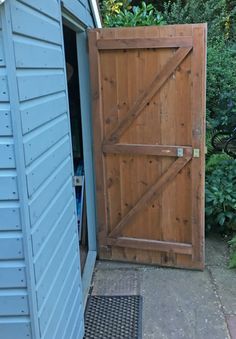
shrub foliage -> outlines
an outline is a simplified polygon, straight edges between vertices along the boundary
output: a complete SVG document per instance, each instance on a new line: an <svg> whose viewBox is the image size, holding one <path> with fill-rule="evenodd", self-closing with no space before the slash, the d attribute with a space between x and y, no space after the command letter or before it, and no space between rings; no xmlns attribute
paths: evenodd
<svg viewBox="0 0 236 339"><path fill-rule="evenodd" d="M120 2L117 2L113 0L104 0L102 6L103 22L104 26L109 27L126 27L143 26L160 25L164 23L163 17L158 10L151 4L147 4L143 1L140 6L131 6L129 2L124 3Z"/></svg>
<svg viewBox="0 0 236 339"><path fill-rule="evenodd" d="M236 230L236 164L236 160L226 159L228 160L222 160L220 156L219 158L214 157L216 162L210 164L210 168L211 172L207 175L206 180L206 225L208 229L211 229L213 225L218 228L222 231L231 230ZM216 166L211 166L214 164Z"/></svg>
<svg viewBox="0 0 236 339"><path fill-rule="evenodd" d="M208 56L207 65L207 123L208 128L222 127L236 124L236 58L236 1L220 0L217 1L213 0L201 1L190 0L186 1L180 0L165 2L163 5L163 15L166 22L171 24L188 23L195 23L208 22L208 48L207 52Z"/></svg>

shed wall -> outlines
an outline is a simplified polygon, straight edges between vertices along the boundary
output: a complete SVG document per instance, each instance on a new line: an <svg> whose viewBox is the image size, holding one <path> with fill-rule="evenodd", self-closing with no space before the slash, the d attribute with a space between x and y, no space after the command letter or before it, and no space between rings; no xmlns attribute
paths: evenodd
<svg viewBox="0 0 236 339"><path fill-rule="evenodd" d="M90 7L89 0L63 0L62 3L62 4L64 7L65 8L77 18L78 18L82 25L86 27L94 27L94 21L92 15L91 9Z"/></svg>
<svg viewBox="0 0 236 339"><path fill-rule="evenodd" d="M0 155L0 251L0 337L6 339L11 339L16 338L16 332L20 338L31 338L31 333L29 303L27 289L26 269L20 206L18 183L12 121L9 80L6 65L6 54L7 48L6 43L7 39L6 35L6 31L3 27L4 15L2 7L0 5Z"/></svg>
<svg viewBox="0 0 236 339"><path fill-rule="evenodd" d="M72 186L72 157L66 80L62 34L61 9L60 1L36 0L10 0L0 6L1 16L5 7L6 43L5 49L13 53L7 72L1 28L0 33L0 151L3 156L0 161L0 323L0 334L4 333L4 339L43 338L47 339L60 338L83 338L83 315L81 279L74 190ZM88 3L84 1L66 0L62 5L86 26L94 26ZM15 126L12 130L12 121ZM15 109L10 110L10 105Z"/></svg>

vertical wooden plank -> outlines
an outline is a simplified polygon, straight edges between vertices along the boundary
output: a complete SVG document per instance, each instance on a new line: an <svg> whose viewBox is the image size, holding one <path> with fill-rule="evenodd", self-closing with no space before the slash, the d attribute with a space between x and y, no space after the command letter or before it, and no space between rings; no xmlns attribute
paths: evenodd
<svg viewBox="0 0 236 339"><path fill-rule="evenodd" d="M191 84L192 78L192 52L185 60L180 67L177 73L179 100L177 101L177 105L182 113L180 117L176 132L176 141L181 145L183 140L191 146L192 134L192 116L191 111L192 101L192 88ZM176 227L178 227L182 242L192 243L192 201L191 168L191 162L185 167L181 176L176 181L176 188L178 193L179 191L182 198L176 199L176 208L177 214ZM180 254L177 254L176 261L178 265L185 267L190 267L193 265L192 256L188 256ZM176 25L176 34L179 36L192 36L192 25ZM184 84L182 87L182 81Z"/></svg>
<svg viewBox="0 0 236 339"><path fill-rule="evenodd" d="M204 267L204 210L204 155L205 135L204 131L205 113L204 105L205 101L205 73L206 51L206 25L200 25L197 27L193 27L193 42L194 46L192 60L192 147L200 150L200 158L193 158L191 167L192 185L192 232L193 254L193 261L199 262Z"/></svg>
<svg viewBox="0 0 236 339"><path fill-rule="evenodd" d="M135 99L137 94L138 78L138 72L134 72L137 68L137 64L136 51L130 52L126 50L123 50L118 59L118 76L119 80L118 93L119 102L124 104L119 108L119 121L125 116ZM124 156L120 156L120 167L121 199L121 216L123 217L131 208L136 195L135 190L136 187L135 184L137 181L136 174L137 168L136 159L130 153ZM129 254L126 248L120 248L112 252L114 257L116 256L115 252L117 251L117 256L121 255L129 261ZM127 140L128 143L132 141L132 134L133 136L132 130L123 135L120 140ZM123 233L124 235L130 232L127 228ZM130 33L127 32L122 33L126 36ZM128 70L125 75L123 69ZM132 172L132 176L128 174Z"/></svg>
<svg viewBox="0 0 236 339"><path fill-rule="evenodd" d="M129 186L132 185L131 180L127 181L127 176L123 173L129 166L133 161L131 160L132 156L131 155L123 156L114 155L113 158L110 155L108 160L113 162L113 166L109 165L113 170L116 175L114 177L114 181L113 185L117 187L113 187L113 199L112 196L109 200L109 205L115 207L115 210L109 209L109 213L111 213L112 229L115 225L114 222L116 218L116 223L118 223L125 212L124 211L125 209L129 209L130 201L130 195L132 191ZM112 127L116 127L118 123L126 113L130 105L129 100L129 87L128 83L130 79L129 75L131 71L127 72L124 72L125 69L129 68L129 54L125 49L120 51L114 51L112 58L116 58L116 97L117 95L116 104L113 108L111 106L113 117L113 122L115 123ZM127 257L126 253L126 249L119 249L119 250L125 258ZM113 35L114 38L120 32L116 32ZM117 203L115 203L114 200L117 194ZM135 79L131 78L131 82ZM134 58L132 62L135 62ZM111 64L113 62L110 60ZM135 88L135 83L133 87Z"/></svg>
<svg viewBox="0 0 236 339"><path fill-rule="evenodd" d="M117 125L119 120L118 113L118 106L117 93L118 89L117 66L117 56L115 51L111 51L108 53L100 53L101 87L104 100L102 100L103 127L104 131L104 138L108 135L113 128ZM113 154L104 155L104 160L106 175L105 182L106 180L107 193L106 197L107 211L107 220L109 233L120 219L121 215L120 196L120 164L119 155Z"/></svg>
<svg viewBox="0 0 236 339"><path fill-rule="evenodd" d="M129 108L128 86L129 76L129 72L124 72L122 71L128 67L128 54L126 50L122 50L117 53L117 82L118 80L117 87L118 119L122 119L126 114ZM129 198L126 194L126 190L130 184L126 182L126 177L124 174L125 169L128 165L130 160L130 155L126 156L120 156L119 159L120 191L120 202L119 200L120 208L120 217L118 221L119 222L125 213L128 207L129 202Z"/></svg>
<svg viewBox="0 0 236 339"><path fill-rule="evenodd" d="M123 186L123 199L125 200L123 203L123 215L130 211L147 188L145 184L147 183L146 176L146 164L143 157L130 154L124 158L123 166L122 179L124 183ZM147 50L135 50L131 51L127 50L127 58L126 56L128 73L127 94L130 109L134 103L142 92L145 87L151 82L149 77L144 78L145 66L147 60L145 56ZM125 132L121 139L130 143L135 143L139 142L143 143L144 139L143 117L144 111ZM138 213L125 229L121 232L124 236L128 236L136 234L137 237L142 237L144 228L143 227L145 218L147 221L147 211L143 209L142 213ZM147 258L148 254L137 249L131 252L126 247L123 251L127 260L133 260L134 257ZM130 30L124 34L126 36L139 37L139 32L136 30ZM142 33L145 37L145 28ZM148 223L146 223L146 224L148 228Z"/></svg>
<svg viewBox="0 0 236 339"><path fill-rule="evenodd" d="M96 192L97 212L98 230L98 235L100 247L105 247L106 242L105 242L107 231L107 212L106 207L105 184L106 176L104 162L101 145L103 141L104 135L103 125L102 108L102 97L100 85L101 81L100 70L100 59L98 51L96 46L96 42L99 37L99 33L96 31L88 31L89 41L89 46L90 68L91 85L92 97L93 119L93 124L94 136L93 140L94 154L94 161L96 173Z"/></svg>
<svg viewBox="0 0 236 339"><path fill-rule="evenodd" d="M178 115L176 118L176 127L175 131L176 143L178 145L191 145L192 128L191 103L191 60L192 52L188 56L177 69L176 74L176 90L178 94L178 100L176 100L176 111ZM184 242L191 243L191 196L192 198L191 189L191 175L190 162L176 178L176 194L175 207L176 213L174 221L174 226L178 231L179 241ZM192 35L192 27L188 25L184 27L177 25L175 30L177 36L181 35L185 36Z"/></svg>
<svg viewBox="0 0 236 339"><path fill-rule="evenodd" d="M122 157L123 160L122 167L123 195L123 208L122 215L124 215L131 210L134 205L141 194L141 189L139 179L141 174L141 178L143 169L140 166L140 161L143 161L138 157L130 154L125 157ZM126 53L126 66L128 71L127 78L127 92L128 104L130 108L138 97L142 90L142 84L141 79L142 73L142 69L144 65L142 60L140 57L142 52L137 50L133 50L132 52L127 50ZM132 143L136 143L139 138L140 140L140 129L139 124L136 120L125 132L121 138L122 142ZM142 222L138 214L125 230L121 233L125 236L129 236L134 234L134 232L139 236L140 223ZM133 32L133 35L136 36L137 32ZM143 167L145 165L142 163ZM145 178L140 179L141 180Z"/></svg>
<svg viewBox="0 0 236 339"><path fill-rule="evenodd" d="M161 145L161 134L160 111L159 91L153 98L141 116L143 118L142 123L144 136L142 141L146 144L146 143ZM145 238L145 232L146 234L146 238L150 240L158 240L163 238L162 234L161 219L161 198L159 197L147 205L142 221L142 238ZM158 49L153 49L151 50L147 50L143 56L145 60L142 78L144 78L146 83L152 79L153 79L154 75L160 72L161 68L160 57L162 51ZM145 180L142 181L151 187L157 179L157 178L161 176L161 158L156 156L145 156ZM154 251L147 251L146 256L147 260L151 263L156 260L160 262L160 252ZM157 38L160 37L160 31L158 30L155 35ZM144 257L143 253L140 258Z"/></svg>
<svg viewBox="0 0 236 339"><path fill-rule="evenodd" d="M160 129L161 137L161 144L176 145L176 121L178 118L178 113L176 109L177 94L176 89L176 72L174 72L162 88L159 94L160 102L160 119L161 125ZM177 241L178 237L178 230L175 226L176 210L175 212L176 190L176 177L166 188L162 193L161 200L161 218L162 240L167 241ZM160 59L161 67L163 68L167 61L176 53L176 48L164 49L160 50ZM170 255L169 253L161 252L161 263L167 265L175 265L175 254ZM175 37L175 26L169 26L164 28L164 30L160 30L160 37ZM161 160L161 169L163 175L174 160L164 156Z"/></svg>

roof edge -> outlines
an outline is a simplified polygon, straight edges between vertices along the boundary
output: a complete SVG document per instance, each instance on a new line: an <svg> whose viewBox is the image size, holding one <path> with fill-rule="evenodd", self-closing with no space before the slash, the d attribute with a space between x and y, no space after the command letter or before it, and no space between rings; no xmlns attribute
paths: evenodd
<svg viewBox="0 0 236 339"><path fill-rule="evenodd" d="M102 28L102 25L101 18L98 5L97 0L89 0L92 12L94 19L94 23L95 21L96 28Z"/></svg>

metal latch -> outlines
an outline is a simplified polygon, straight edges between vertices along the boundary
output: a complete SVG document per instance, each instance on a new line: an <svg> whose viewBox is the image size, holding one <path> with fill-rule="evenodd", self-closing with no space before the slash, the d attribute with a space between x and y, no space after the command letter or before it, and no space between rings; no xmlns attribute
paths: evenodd
<svg viewBox="0 0 236 339"><path fill-rule="evenodd" d="M193 157L198 158L200 157L200 149L193 149Z"/></svg>
<svg viewBox="0 0 236 339"><path fill-rule="evenodd" d="M177 148L177 157L183 157L184 156L184 152L183 148Z"/></svg>
<svg viewBox="0 0 236 339"><path fill-rule="evenodd" d="M73 176L73 186L75 187L84 185L83 184L83 182L84 176Z"/></svg>

